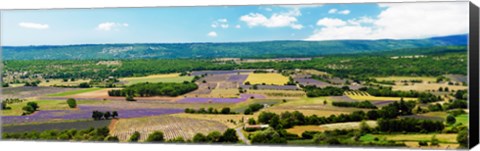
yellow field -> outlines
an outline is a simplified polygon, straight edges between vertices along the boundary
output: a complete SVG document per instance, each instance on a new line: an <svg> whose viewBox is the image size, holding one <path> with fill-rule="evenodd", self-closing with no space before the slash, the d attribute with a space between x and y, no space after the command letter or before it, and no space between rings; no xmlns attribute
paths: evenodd
<svg viewBox="0 0 480 151"><path fill-rule="evenodd" d="M370 101L386 101L384 100L398 101L402 98L401 97L380 97L372 96L366 92L356 91L349 91L344 94L352 99L353 99L361 101L367 100ZM412 100L417 100L417 98L403 98L405 101Z"/></svg>
<svg viewBox="0 0 480 151"><path fill-rule="evenodd" d="M119 80L128 84L126 85L130 85L138 83L150 82L154 83L159 82L174 82L179 83L185 81L189 81L193 79L193 77L189 76L180 76L180 74L178 73L174 73L170 74L162 74L152 75L140 77L136 77L120 78Z"/></svg>
<svg viewBox="0 0 480 151"><path fill-rule="evenodd" d="M286 77L280 74L276 73L251 73L253 74L249 74L249 75L245 81L246 82L250 82L250 84L262 84L264 83L268 85L283 85L289 81L288 77Z"/></svg>
<svg viewBox="0 0 480 151"><path fill-rule="evenodd" d="M300 137L302 133L306 131L322 131L340 129L359 129L360 127L360 123L362 122L346 122L344 123L337 123L331 124L315 125L295 126L293 128L287 129L287 132L299 135ZM376 121L366 121L367 125L368 125L371 127L376 127L377 125Z"/></svg>
<svg viewBox="0 0 480 151"><path fill-rule="evenodd" d="M81 83L88 82L86 83L90 82L90 80L78 79L74 80L76 81L71 81L63 82L63 79L50 79L49 82L47 82L44 80L38 85L41 86L51 86L55 85L62 86L77 86Z"/></svg>
<svg viewBox="0 0 480 151"><path fill-rule="evenodd" d="M392 87L392 90L408 91L412 90L417 91L425 91L430 90L439 91L437 90L441 87L443 88L448 87L449 89L449 91L456 90L454 91L460 90L464 90L468 89L468 87L459 85L458 86L454 85L449 85L446 83L429 83L431 84L425 83L416 83L412 85L406 85L408 86L402 85L396 85Z"/></svg>
<svg viewBox="0 0 480 151"><path fill-rule="evenodd" d="M406 81L415 80L421 80L425 82L428 81L432 82L436 82L436 78L434 77L416 77L400 76L391 76L389 77L376 77L375 79L378 81L401 81L408 80Z"/></svg>

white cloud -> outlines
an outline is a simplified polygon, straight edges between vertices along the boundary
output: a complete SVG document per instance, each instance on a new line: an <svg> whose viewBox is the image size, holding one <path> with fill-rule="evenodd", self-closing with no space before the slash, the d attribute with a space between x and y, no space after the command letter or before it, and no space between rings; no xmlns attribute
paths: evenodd
<svg viewBox="0 0 480 151"><path fill-rule="evenodd" d="M333 8L329 10L328 13L331 14L341 14L346 15L350 14L350 10L341 10L341 11L337 9Z"/></svg>
<svg viewBox="0 0 480 151"><path fill-rule="evenodd" d="M346 15L350 14L350 10L342 10L344 11L339 11L338 14L341 14Z"/></svg>
<svg viewBox="0 0 480 151"><path fill-rule="evenodd" d="M333 14L337 12L339 10L332 8L334 9L330 9L328 12L329 14Z"/></svg>
<svg viewBox="0 0 480 151"><path fill-rule="evenodd" d="M47 24L34 23L30 22L22 22L18 24L19 26L23 28L34 29L40 29L38 30L48 29L49 27L49 25Z"/></svg>
<svg viewBox="0 0 480 151"><path fill-rule="evenodd" d="M276 27L290 27L293 29L302 29L304 26L296 22L298 21L296 17L301 15L300 11L298 9L294 9L287 12L281 13L275 13L271 15L273 16L267 17L262 14L258 13L251 13L240 17L240 20L246 23L249 27L262 26L271 28Z"/></svg>
<svg viewBox="0 0 480 151"><path fill-rule="evenodd" d="M122 23L108 22L103 22L105 23L101 23L97 25L96 29L101 31L105 31L118 30L118 28L124 27L128 27L130 25L126 23Z"/></svg>
<svg viewBox="0 0 480 151"><path fill-rule="evenodd" d="M229 27L228 20L224 18L220 18L222 19L218 19L212 22L211 27L214 28L220 27L225 29Z"/></svg>
<svg viewBox="0 0 480 151"><path fill-rule="evenodd" d="M317 23L318 27L311 36L305 40L327 40L350 39L404 39L425 38L439 36L443 36L468 33L468 8L468 2L443 2L441 3L399 3L379 4L384 9L377 17L362 17L348 20L344 20L328 18L319 19Z"/></svg>
<svg viewBox="0 0 480 151"><path fill-rule="evenodd" d="M333 27L339 26L343 26L347 24L348 23L340 19L332 18L324 18L319 20L318 19L317 24L318 26Z"/></svg>
<svg viewBox="0 0 480 151"><path fill-rule="evenodd" d="M235 28L239 29L240 27L241 29L241 25L236 25Z"/></svg>
<svg viewBox="0 0 480 151"><path fill-rule="evenodd" d="M208 33L207 36L212 37L217 37L218 36L216 32L212 31Z"/></svg>

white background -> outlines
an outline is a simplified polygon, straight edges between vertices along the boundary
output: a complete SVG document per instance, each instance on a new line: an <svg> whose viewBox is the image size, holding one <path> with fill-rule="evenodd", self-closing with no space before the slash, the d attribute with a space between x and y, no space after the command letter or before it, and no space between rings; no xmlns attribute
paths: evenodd
<svg viewBox="0 0 480 151"><path fill-rule="evenodd" d="M186 150L191 151L265 151L291 151L295 150L310 151L326 150L333 151L351 151L386 150L406 150L404 149L367 148L343 148L321 147L311 147L271 146L249 146L217 145L187 145L165 144L133 144L101 143L46 142L32 142L10 141L0 141L0 151L35 150L35 151L44 150L53 151L57 150L80 151L101 151L99 150L108 151L112 150L119 151L148 151L152 150L159 151L182 151ZM429 1L427 0L302 0L301 2L294 0L209 0L4 0L0 2L0 9L38 9L61 8L91 8L116 7L169 6L185 6L226 5L236 5L259 4L300 4L323 3L378 2L402 2ZM480 5L480 0L472 0L473 3ZM473 150L480 150L479 145ZM433 0L436 1L448 1L446 0Z"/></svg>

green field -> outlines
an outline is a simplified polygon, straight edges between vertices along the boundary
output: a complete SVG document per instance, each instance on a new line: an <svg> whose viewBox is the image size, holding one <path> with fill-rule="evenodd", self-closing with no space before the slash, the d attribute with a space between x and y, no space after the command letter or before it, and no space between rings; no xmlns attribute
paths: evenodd
<svg viewBox="0 0 480 151"><path fill-rule="evenodd" d="M96 90L100 90L103 88L88 88L84 89L76 90L64 92L52 94L48 94L47 96L59 97L62 96L68 96L78 94L89 92L98 91Z"/></svg>
<svg viewBox="0 0 480 151"><path fill-rule="evenodd" d="M462 123L462 125L467 125L467 126L469 125L469 121L468 117L469 118L468 114L463 114L456 117L456 123Z"/></svg>

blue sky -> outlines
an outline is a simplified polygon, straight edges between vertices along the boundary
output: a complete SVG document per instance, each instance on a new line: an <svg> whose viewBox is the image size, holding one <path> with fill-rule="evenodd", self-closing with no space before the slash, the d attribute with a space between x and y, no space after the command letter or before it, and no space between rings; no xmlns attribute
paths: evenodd
<svg viewBox="0 0 480 151"><path fill-rule="evenodd" d="M468 2L452 2L450 3L440 3L422 4L418 3L364 4L336 4L314 5L305 6L301 5L277 6L270 5L256 6L226 6L204 7L175 7L139 8L80 9L54 10L24 10L2 11L1 26L2 45L10 46L27 45L54 45L112 43L173 43L196 42L230 42L280 40L326 40L349 39L404 39L421 38L459 34L464 34L468 32Z"/></svg>

